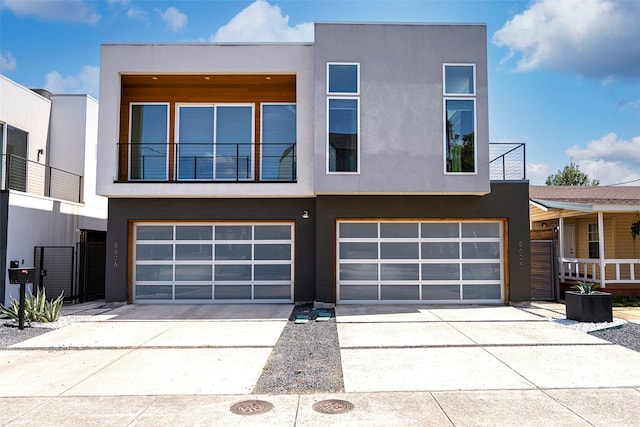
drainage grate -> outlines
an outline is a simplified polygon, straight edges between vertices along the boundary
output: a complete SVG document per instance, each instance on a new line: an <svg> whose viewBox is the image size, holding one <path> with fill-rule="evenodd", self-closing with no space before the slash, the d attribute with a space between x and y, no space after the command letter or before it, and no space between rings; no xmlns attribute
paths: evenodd
<svg viewBox="0 0 640 427"><path fill-rule="evenodd" d="M246 400L248 401L243 401L233 404L230 409L231 412L238 415L256 415L265 413L271 410L274 406L269 402L261 400Z"/></svg>
<svg viewBox="0 0 640 427"><path fill-rule="evenodd" d="M355 407L352 403L344 400L334 399L329 399L314 403L312 407L314 411L324 414L339 414L347 412L351 410Z"/></svg>

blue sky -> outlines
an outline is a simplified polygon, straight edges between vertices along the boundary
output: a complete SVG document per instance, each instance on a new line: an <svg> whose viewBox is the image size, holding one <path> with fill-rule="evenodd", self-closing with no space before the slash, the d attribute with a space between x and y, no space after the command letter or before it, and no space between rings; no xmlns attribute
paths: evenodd
<svg viewBox="0 0 640 427"><path fill-rule="evenodd" d="M98 99L100 43L153 42L313 41L313 22L365 22L486 23L488 35L490 134L491 142L521 142L527 145L527 175L533 184L543 184L547 176L572 161L577 162L582 170L605 185L625 183L640 185L640 25L640 0L540 0L528 1L398 0L380 1L358 0L267 0L143 0L0 0L0 73L26 87L46 88L55 93L87 93Z"/></svg>

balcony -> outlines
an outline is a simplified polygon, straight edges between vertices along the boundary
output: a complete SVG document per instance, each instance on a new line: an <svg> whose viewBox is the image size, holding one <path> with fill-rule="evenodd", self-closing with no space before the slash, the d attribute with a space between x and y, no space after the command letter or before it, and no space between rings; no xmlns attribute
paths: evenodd
<svg viewBox="0 0 640 427"><path fill-rule="evenodd" d="M4 154L1 159L0 168L0 190L13 190L35 195L49 197L78 203L82 203L82 187L83 183L82 176L36 162L11 154Z"/></svg>
<svg viewBox="0 0 640 427"><path fill-rule="evenodd" d="M526 180L526 167L525 144L521 143L490 143L490 179L500 181L519 181Z"/></svg>
<svg viewBox="0 0 640 427"><path fill-rule="evenodd" d="M296 170L297 156L295 143L265 143L261 144L239 143L122 143L118 143L119 163L118 182L265 182L297 182Z"/></svg>

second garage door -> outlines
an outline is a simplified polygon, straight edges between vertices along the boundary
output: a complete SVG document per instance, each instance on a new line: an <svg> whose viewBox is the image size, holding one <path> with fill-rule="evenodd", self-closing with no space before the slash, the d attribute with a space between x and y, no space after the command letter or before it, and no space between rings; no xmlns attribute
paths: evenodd
<svg viewBox="0 0 640 427"><path fill-rule="evenodd" d="M504 301L503 228L501 221L388 221L340 221L337 225L337 281L338 303L367 303L376 302L399 303L500 303Z"/></svg>

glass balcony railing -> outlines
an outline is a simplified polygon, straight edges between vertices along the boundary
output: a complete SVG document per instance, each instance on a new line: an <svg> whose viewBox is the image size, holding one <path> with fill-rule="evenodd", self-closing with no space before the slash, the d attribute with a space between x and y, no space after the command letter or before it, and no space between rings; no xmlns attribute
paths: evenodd
<svg viewBox="0 0 640 427"><path fill-rule="evenodd" d="M296 173L297 156L295 143L264 143L260 144L242 143L190 143L185 142L176 144L158 143L118 143L119 161L119 171L118 176L120 182L176 182L295 182L297 178Z"/></svg>
<svg viewBox="0 0 640 427"><path fill-rule="evenodd" d="M10 154L4 154L1 159L0 170L0 189L17 191L69 201L82 203L82 187L83 183L82 176L26 159L22 157Z"/></svg>

